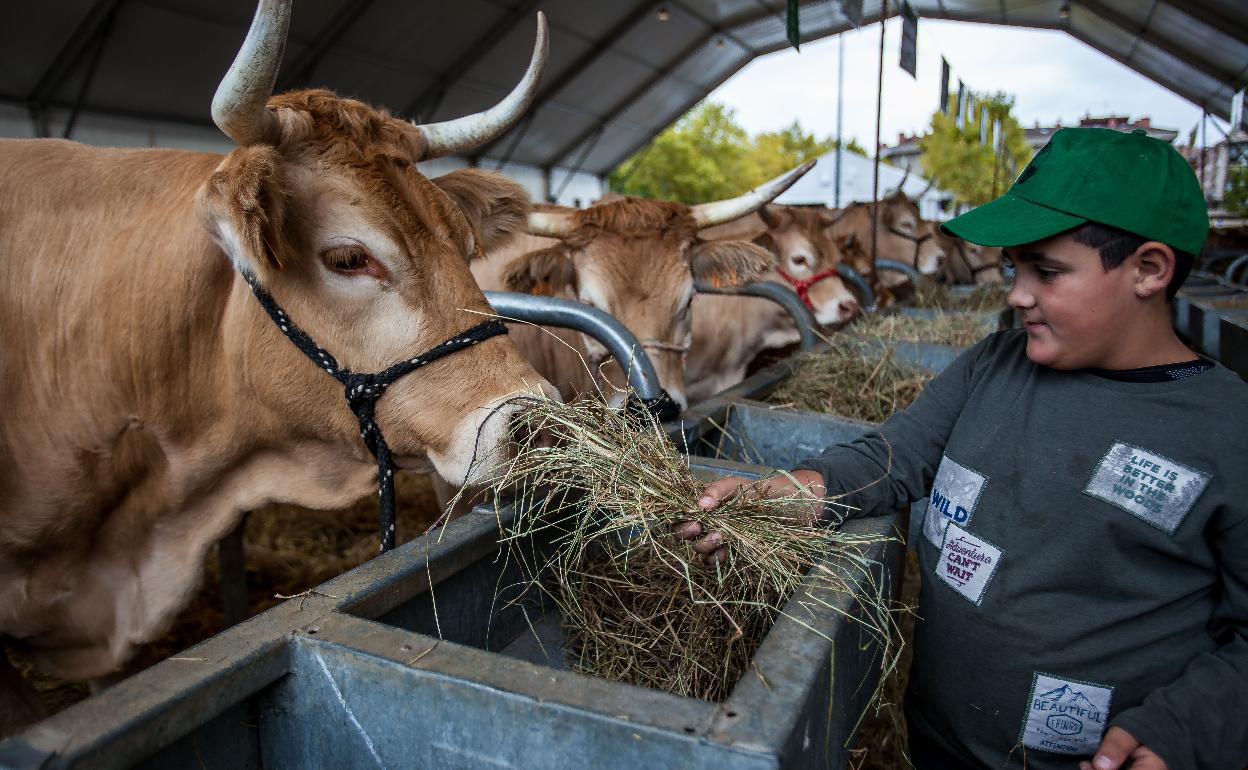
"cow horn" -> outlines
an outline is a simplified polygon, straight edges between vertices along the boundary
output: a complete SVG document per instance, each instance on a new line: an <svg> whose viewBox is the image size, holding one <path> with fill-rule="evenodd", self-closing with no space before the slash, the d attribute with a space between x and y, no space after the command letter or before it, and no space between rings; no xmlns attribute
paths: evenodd
<svg viewBox="0 0 1248 770"><path fill-rule="evenodd" d="M710 202L693 206L693 216L699 229L729 222L752 213L778 196L815 165L816 160L811 159L786 174L750 192L732 199Z"/></svg>
<svg viewBox="0 0 1248 770"><path fill-rule="evenodd" d="M528 232L533 235L557 238L565 236L572 231L574 222L572 217L569 213L558 212L534 211L529 213L527 223Z"/></svg>
<svg viewBox="0 0 1248 770"><path fill-rule="evenodd" d="M261 0L244 41L233 63L218 87L212 103L213 121L223 132L241 146L263 143L275 144L280 138L280 127L274 115L267 107L282 59L290 16L290 0Z"/></svg>
<svg viewBox="0 0 1248 770"><path fill-rule="evenodd" d="M910 166L906 166L904 170L903 176L898 185L885 191L884 198L886 199L898 194L904 194L904 186L908 180L909 175L911 170Z"/></svg>
<svg viewBox="0 0 1248 770"><path fill-rule="evenodd" d="M524 113L532 102L547 61L548 47L547 23L544 12L537 13L537 35L530 63L524 76L508 95L488 110L448 121L416 126L425 139L424 159L437 158L481 146L506 132Z"/></svg>

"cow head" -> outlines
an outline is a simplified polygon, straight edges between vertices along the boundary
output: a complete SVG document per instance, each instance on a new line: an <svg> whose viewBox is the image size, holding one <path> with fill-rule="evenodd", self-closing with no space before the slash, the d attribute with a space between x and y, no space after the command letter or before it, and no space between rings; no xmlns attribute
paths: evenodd
<svg viewBox="0 0 1248 770"><path fill-rule="evenodd" d="M774 257L780 278L795 287L804 286L815 277L820 278L806 288L806 299L820 325L837 327L849 322L861 312L861 304L835 270L844 259L842 247L831 233L831 227L837 219L839 213L820 207L769 204L759 210L758 215L767 229L754 238L754 242L768 250Z"/></svg>
<svg viewBox="0 0 1248 770"><path fill-rule="evenodd" d="M941 269L945 255L939 243L934 237L936 231L935 224L922 220L918 207L906 194L897 191L880 202L879 229L877 251L878 258L892 259L912 265L923 275L934 275Z"/></svg>
<svg viewBox="0 0 1248 770"><path fill-rule="evenodd" d="M814 164L808 163L771 183L738 198L693 206L634 197L615 197L583 210L545 206L528 217L530 233L557 239L556 245L518 257L508 266L507 287L514 291L569 296L613 315L636 336L649 354L664 389L683 408L687 403L683 369L691 335L691 304L696 282L720 287L748 283L764 275L771 266L771 254L749 241L710 241L700 238L700 231L749 214L782 192ZM617 402L626 377L622 368L595 339L583 337L591 370L610 384L604 391Z"/></svg>
<svg viewBox="0 0 1248 770"><path fill-rule="evenodd" d="M490 310L467 265L501 234L522 224L528 212L527 197L519 186L498 176L467 169L431 182L417 170L416 161L470 149L501 134L519 117L533 96L546 56L546 23L539 13L537 41L529 69L516 89L491 111L432 125L415 125L327 91L309 90L269 96L283 51L290 0L262 0L245 43L213 102L214 121L237 143L199 192L200 220L240 273L254 277L313 339L354 372L378 372L480 322ZM427 456L447 481L462 483L483 477L506 438L510 419L521 406L517 395L553 392L503 336L452 355L398 380L377 404L376 419L401 466ZM251 397L277 414L290 440L329 444L371 464L339 385L295 348L261 310L242 280L237 280L223 335L239 349L234 363L243 369Z"/></svg>
<svg viewBox="0 0 1248 770"><path fill-rule="evenodd" d="M991 247L973 243L956 237L954 247L960 261L964 262L970 274L967 282L982 285L999 285L1005 281L1001 270L1003 255L1001 247ZM951 261L956 257L950 256Z"/></svg>

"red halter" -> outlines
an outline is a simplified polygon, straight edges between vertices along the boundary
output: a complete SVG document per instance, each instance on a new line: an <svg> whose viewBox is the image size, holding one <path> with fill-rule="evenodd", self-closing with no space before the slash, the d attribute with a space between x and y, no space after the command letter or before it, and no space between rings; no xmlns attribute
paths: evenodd
<svg viewBox="0 0 1248 770"><path fill-rule="evenodd" d="M837 274L836 269L830 269L814 275L808 279L795 279L782 270L776 269L780 276L791 286L808 308L814 311L815 309L813 304L809 297L809 290L811 286L818 282Z"/></svg>

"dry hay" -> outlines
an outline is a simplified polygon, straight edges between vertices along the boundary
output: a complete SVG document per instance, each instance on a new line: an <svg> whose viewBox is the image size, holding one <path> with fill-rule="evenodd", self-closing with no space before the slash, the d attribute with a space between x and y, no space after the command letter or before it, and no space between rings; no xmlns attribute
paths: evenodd
<svg viewBox="0 0 1248 770"><path fill-rule="evenodd" d="M244 535L249 613L254 615L283 601L275 595L289 596L310 589L376 556L378 547L378 521L377 498L374 492L345 509L330 511L309 510L289 505L274 505L252 512L246 520ZM126 669L132 674L176 654L225 629L216 547L209 552L200 589L163 637L143 647ZM396 472L396 543L401 544L421 535L437 520L440 511L428 476ZM15 666L39 694L52 714L90 696L85 684L56 679L40 672L15 653L10 652Z"/></svg>
<svg viewBox="0 0 1248 770"><path fill-rule="evenodd" d="M894 624L885 589L875 581L874 564L863 555L867 547L883 538L850 535L812 522L809 501L803 498L762 498L747 492L731 496L708 513L695 506L706 483L698 479L655 421L627 415L590 400L564 405L543 402L524 414L528 436L553 436L553 445L527 440L496 488L515 493L520 501L516 518L503 532L510 558L519 559L529 583L552 599L563 616L569 666L582 673L717 702L727 697L798 583L805 583L785 614L809 630L808 612L832 610L836 596L855 593L865 609L854 619L870 629L883 647L883 664L890 668L896 658ZM694 517L708 530L721 532L730 546L728 560L711 566L670 533L672 525ZM536 535L553 535L553 549L544 552L530 546Z"/></svg>
<svg viewBox="0 0 1248 770"><path fill-rule="evenodd" d="M954 292L949 286L931 281L924 281L916 289L912 303L913 307L951 312L999 312L1006 308L1007 289L1000 286L976 286L968 292Z"/></svg>
<svg viewBox="0 0 1248 770"><path fill-rule="evenodd" d="M1221 309L1226 308L1248 308L1248 293L1241 292L1233 296L1225 298L1217 299L1211 303L1213 307Z"/></svg>
<svg viewBox="0 0 1248 770"><path fill-rule="evenodd" d="M901 714L908 682L913 650L911 645L917 617L912 611L901 614L898 624L902 642L898 664L886 673L881 688L879 708L868 714L856 732L854 746L849 751L851 770L910 770L913 766L909 761L907 728ZM902 580L900 602L907 607L917 607L921 583L921 573L916 552L906 551L906 564Z"/></svg>
<svg viewBox="0 0 1248 770"><path fill-rule="evenodd" d="M997 328L997 320L986 322L982 317L961 313L939 313L929 318L898 314L875 314L862 317L851 324L848 330L861 335L875 337L889 341L899 341L956 346L968 346L978 342Z"/></svg>
<svg viewBox="0 0 1248 770"><path fill-rule="evenodd" d="M927 370L895 360L893 347L881 348L859 344L843 337L832 337L828 350L799 353L795 356L792 372L768 398L771 403L787 408L833 414L872 423L882 422L894 413L909 406L918 396L934 375Z"/></svg>

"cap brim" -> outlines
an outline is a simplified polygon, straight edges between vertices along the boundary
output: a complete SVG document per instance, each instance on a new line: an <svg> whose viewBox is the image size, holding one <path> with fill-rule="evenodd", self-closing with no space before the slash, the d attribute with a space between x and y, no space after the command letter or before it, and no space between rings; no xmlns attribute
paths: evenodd
<svg viewBox="0 0 1248 770"><path fill-rule="evenodd" d="M971 210L942 224L941 229L944 233L958 237L975 244L992 247L1012 247L1045 239L1085 223L1086 219L1055 210L1008 193L996 199Z"/></svg>

